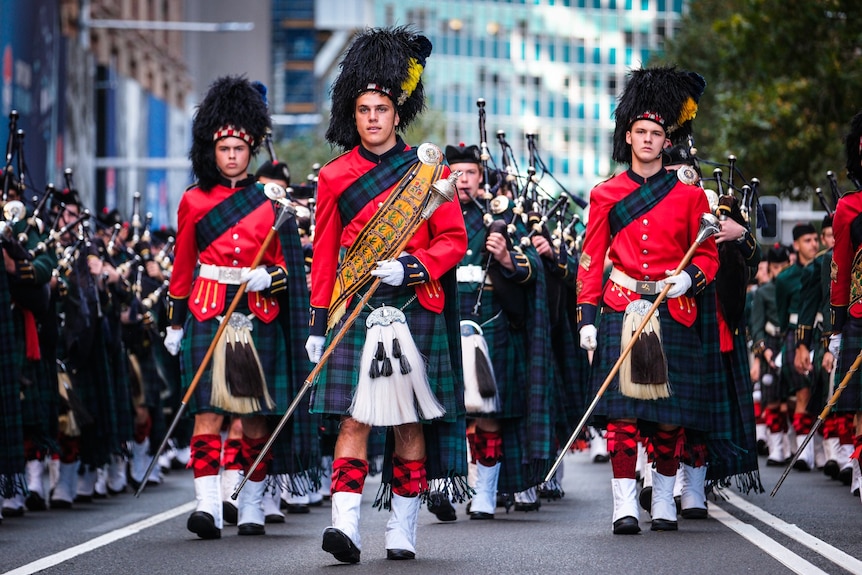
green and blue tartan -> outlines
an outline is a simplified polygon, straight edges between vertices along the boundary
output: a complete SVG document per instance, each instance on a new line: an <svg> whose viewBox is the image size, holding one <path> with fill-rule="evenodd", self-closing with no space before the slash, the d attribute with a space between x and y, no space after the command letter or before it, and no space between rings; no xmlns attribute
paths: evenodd
<svg viewBox="0 0 862 575"><path fill-rule="evenodd" d="M24 453L24 439L22 427L19 375L23 359L23 340L16 337L7 273L0 273L0 330L0 496L9 498L17 494L27 493L23 475L25 466Z"/></svg>
<svg viewBox="0 0 862 575"><path fill-rule="evenodd" d="M425 439L427 477L432 488L447 492L457 499L463 500L466 494L466 426L460 358L460 340L451 331L453 324L446 310L441 315L430 311L414 301L415 287L396 288L382 284L350 327L319 373L312 388L311 412L333 416L346 416L359 380L360 360L366 337L365 321L370 311L384 304L402 309L406 317L414 342L424 357L428 382L432 391L445 410L443 417L430 421L424 421L423 432ZM387 434L382 481L375 505L387 509L391 500L392 456L394 446L390 430ZM448 308L457 309L457 295L449 285L454 281L450 276L441 279ZM344 317L328 335L327 344L344 324ZM457 351L458 362L454 363L455 353L453 345Z"/></svg>
<svg viewBox="0 0 862 575"><path fill-rule="evenodd" d="M202 251L220 236L224 234L226 230L236 225L244 217L269 199L264 194L262 185L251 184L233 193L208 212L202 219L195 224L195 233L198 249Z"/></svg>
<svg viewBox="0 0 862 575"><path fill-rule="evenodd" d="M842 340L834 384L836 391L847 374L850 367L856 359L862 349L862 318L857 318L849 314L842 331ZM839 413L854 413L862 410L862 368L850 376L848 384L842 392L832 410Z"/></svg>
<svg viewBox="0 0 862 575"><path fill-rule="evenodd" d="M251 317L251 336L259 357L269 393L276 406L271 410L263 409L255 415L281 415L294 397L290 393L290 384L288 380L286 344L282 327L277 320L265 324L251 313L248 306L248 299L244 294L234 312ZM190 313L186 320L180 364L183 390L187 389L213 340L219 326L219 321L215 318L201 322ZM188 413L192 415L202 412L227 413L223 410L212 405L210 400L212 393L212 363L211 360L198 383L188 405ZM239 286L229 285L226 292L227 301L232 301Z"/></svg>
<svg viewBox="0 0 862 575"><path fill-rule="evenodd" d="M667 359L671 395L667 398L654 400L642 400L624 396L619 389L619 376L615 375L596 407L593 416L595 426L604 428L609 420L632 418L647 422L679 425L688 429L705 431L709 429L712 408L710 395L704 392L707 373L700 330L697 324L689 328L670 317L666 302L662 302L658 309L660 320L662 343ZM597 329L598 344L594 355L590 379L591 395L594 397L620 355L620 347L623 313L603 307ZM697 317L702 318L704 314L700 309Z"/></svg>
<svg viewBox="0 0 862 575"><path fill-rule="evenodd" d="M383 157L379 164L365 173L343 191L338 200L338 207L342 222L349 222L366 206L384 190L388 190L401 180L408 171L409 166L417 161L417 154L415 149L409 149Z"/></svg>
<svg viewBox="0 0 862 575"><path fill-rule="evenodd" d="M638 216L648 211L658 204L675 186L678 182L676 171L668 171L661 177L646 181L638 188L616 203L609 213L608 218L611 235L615 235Z"/></svg>

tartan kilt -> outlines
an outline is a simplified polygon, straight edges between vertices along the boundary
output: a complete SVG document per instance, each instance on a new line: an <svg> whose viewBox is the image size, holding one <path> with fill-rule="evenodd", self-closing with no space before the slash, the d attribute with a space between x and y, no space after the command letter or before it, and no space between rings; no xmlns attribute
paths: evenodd
<svg viewBox="0 0 862 575"><path fill-rule="evenodd" d="M120 449L117 434L119 416L116 412L116 400L112 369L106 349L105 322L96 322L91 327L92 345L87 355L82 357L77 348L67 349L65 360L71 384L87 411L94 419L93 424L81 426L80 445L80 457L82 465L99 467L109 462L109 456ZM66 335L67 341L71 335Z"/></svg>
<svg viewBox="0 0 862 575"><path fill-rule="evenodd" d="M755 359L760 362L761 370L760 387L761 385L761 404L765 406L771 403L777 403L786 399L787 395L781 384L781 368L771 368L765 360L761 358ZM778 349L781 341L780 338L768 336L765 341L767 346L771 349Z"/></svg>
<svg viewBox="0 0 862 575"><path fill-rule="evenodd" d="M782 359L780 385L783 394L782 401L800 389L810 387L811 383L810 377L803 375L796 371L794 366L795 352L797 348L797 344L794 330L789 330L784 339L784 345L782 349Z"/></svg>
<svg viewBox="0 0 862 575"><path fill-rule="evenodd" d="M365 322L371 310L386 304L400 309L416 294L414 288L399 289L381 285L358 316L318 374L311 391L311 413L347 416L359 378L360 369L366 369L359 365L366 334ZM453 421L464 413L463 396L463 384L458 378L450 360L448 337L444 315L429 311L413 300L402 310L407 318L411 334L418 349L425 359L428 382L432 391L445 410L443 421ZM343 318L328 334L327 345L344 324Z"/></svg>
<svg viewBox="0 0 862 575"><path fill-rule="evenodd" d="M835 376L834 388L837 390L855 360L862 349L862 319L849 316L844 326L840 351L838 361L838 369ZM848 384L842 392L832 410L839 413L854 413L862 410L862 368L850 377Z"/></svg>
<svg viewBox="0 0 862 575"><path fill-rule="evenodd" d="M25 437L33 442L40 451L52 453L56 451L57 447L56 439L58 431L58 415L60 408L60 398L58 390L57 370L55 358L52 354L48 359L44 355L40 361L25 361L22 374L25 382L21 387L21 397L22 419Z"/></svg>
<svg viewBox="0 0 862 575"><path fill-rule="evenodd" d="M725 480L731 477L737 477L740 485L749 485L745 491L756 487L741 479L748 474L756 474L758 470L758 462L756 444L753 387L750 380L748 352L743 328L738 335L734 336L734 347L732 351L720 354L720 372L723 376L716 386L719 396L715 402L708 444L710 448L707 480ZM759 478L755 480L753 475L752 480L759 484Z"/></svg>
<svg viewBox="0 0 862 575"><path fill-rule="evenodd" d="M26 494L26 485L24 478L25 463L24 454L24 441L22 429L19 374L24 355L23 338L16 337L7 277L5 272L0 279L0 496L12 498L15 494Z"/></svg>
<svg viewBox="0 0 862 575"><path fill-rule="evenodd" d="M529 381L529 364L525 357L528 349L526 328L517 330L511 328L508 319L494 296L494 290L483 289L479 317L473 315L474 297L461 297L461 318L474 321L481 326L484 338L487 344L500 400L500 411L480 416L501 419L521 417L525 415L527 402L524 382Z"/></svg>
<svg viewBox="0 0 862 575"><path fill-rule="evenodd" d="M248 298L243 296L235 311L251 317L252 328L251 335L260 360L268 391L275 404L275 408L259 410L255 415L282 415L293 398L290 393L291 384L287 375L288 362L285 352L287 348L282 328L277 319L267 324L252 315L248 307ZM219 322L216 318L201 322L189 313L184 326L185 332L182 344L180 366L183 394L185 394L219 327ZM211 405L212 385L212 361L210 361L196 387L188 406L190 415L205 412L226 414L225 410ZM227 301L231 302L239 286L228 286Z"/></svg>
<svg viewBox="0 0 862 575"><path fill-rule="evenodd" d="M632 418L647 422L682 426L694 430L707 430L713 407L710 394L704 393L705 371L700 331L697 323L688 328L671 318L665 301L658 308L660 320L662 343L668 362L668 374L671 391L670 397L656 400L639 400L622 395L619 389L619 379L616 375L598 403L593 416L595 426L604 427L609 420ZM595 396L620 355L620 346L623 312L617 312L604 307L597 325L597 347L593 360L590 382L591 396Z"/></svg>

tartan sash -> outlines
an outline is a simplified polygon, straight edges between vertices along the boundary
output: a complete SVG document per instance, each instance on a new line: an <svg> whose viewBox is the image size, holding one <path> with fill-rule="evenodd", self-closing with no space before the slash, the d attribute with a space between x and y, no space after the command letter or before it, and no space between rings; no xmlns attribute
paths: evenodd
<svg viewBox="0 0 862 575"><path fill-rule="evenodd" d="M241 219L258 207L267 200L262 187L257 184L252 184L230 195L211 210L195 225L195 232L199 251L203 251L214 241L225 233Z"/></svg>
<svg viewBox="0 0 862 575"><path fill-rule="evenodd" d="M390 259L398 256L423 220L422 212L428 202L432 183L440 176L443 166L439 164L427 164L417 161L403 177L398 184L357 235L341 262L329 307L328 328L332 329L345 313L347 301L372 279L370 273L378 261Z"/></svg>
<svg viewBox="0 0 862 575"><path fill-rule="evenodd" d="M665 173L663 177L659 177L652 181L647 180L638 188L627 195L610 210L608 218L611 235L614 236L625 227L641 215L647 212L664 199L677 183L678 179L675 171L670 171Z"/></svg>
<svg viewBox="0 0 862 575"><path fill-rule="evenodd" d="M383 190L389 189L401 179L410 164L414 163L417 157L415 149L408 149L385 158L376 166L364 174L344 190L338 201L338 207L342 222L349 222L369 203Z"/></svg>

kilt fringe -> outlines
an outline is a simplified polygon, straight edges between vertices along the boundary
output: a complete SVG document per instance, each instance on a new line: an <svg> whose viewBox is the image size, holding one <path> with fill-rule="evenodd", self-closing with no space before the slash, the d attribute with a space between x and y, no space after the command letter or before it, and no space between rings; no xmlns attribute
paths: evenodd
<svg viewBox="0 0 862 575"><path fill-rule="evenodd" d="M451 501L463 503L476 492L468 485L466 476L451 473L444 477L428 480L428 488L419 494L420 501L428 505L431 493L441 493ZM393 492L391 482L382 482L379 488L372 506L379 510L390 510Z"/></svg>
<svg viewBox="0 0 862 575"><path fill-rule="evenodd" d="M29 494L29 490L27 489L25 475L21 473L0 475L0 497L11 498L19 494L25 496Z"/></svg>

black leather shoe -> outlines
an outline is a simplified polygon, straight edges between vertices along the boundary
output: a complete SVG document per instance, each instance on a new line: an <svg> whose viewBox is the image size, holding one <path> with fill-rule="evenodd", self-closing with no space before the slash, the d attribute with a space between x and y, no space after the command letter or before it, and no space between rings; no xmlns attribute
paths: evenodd
<svg viewBox="0 0 862 575"><path fill-rule="evenodd" d="M796 470L804 472L810 472L811 468L808 463L802 460L803 459L799 459L794 463L793 468Z"/></svg>
<svg viewBox="0 0 862 575"><path fill-rule="evenodd" d="M1 511L3 516L8 518L13 517L21 517L24 515L25 511L23 507L14 508L8 507L3 507Z"/></svg>
<svg viewBox="0 0 862 575"><path fill-rule="evenodd" d="M683 518L688 519L706 519L708 516L708 510L705 508L689 508L687 509L682 509L680 513Z"/></svg>
<svg viewBox="0 0 862 575"><path fill-rule="evenodd" d="M283 515L274 513L265 516L265 523L271 524L280 523L285 523L285 518Z"/></svg>
<svg viewBox="0 0 862 575"><path fill-rule="evenodd" d="M494 514L492 513L480 512L470 512L470 520L494 520Z"/></svg>
<svg viewBox="0 0 862 575"><path fill-rule="evenodd" d="M411 560L415 558L415 553L408 550L398 549L387 549L387 559L392 560Z"/></svg>
<svg viewBox="0 0 862 575"><path fill-rule="evenodd" d="M636 518L632 516L625 516L613 522L613 533L625 535L636 534L641 531Z"/></svg>
<svg viewBox="0 0 862 575"><path fill-rule="evenodd" d="M47 509L47 505L43 497L37 493L31 492L24 503L29 511L43 511Z"/></svg>
<svg viewBox="0 0 862 575"><path fill-rule="evenodd" d="M228 524L237 524L238 518L238 509L236 505L232 503L227 501L223 501L222 504L223 521Z"/></svg>
<svg viewBox="0 0 862 575"><path fill-rule="evenodd" d="M246 536L265 535L265 529L264 525L253 523L248 523L244 524L238 525L238 535L242 536Z"/></svg>
<svg viewBox="0 0 862 575"><path fill-rule="evenodd" d="M220 539L221 534L221 530L215 526L214 518L211 514L200 511L195 511L190 516L187 522L187 529L196 534L203 539Z"/></svg>
<svg viewBox="0 0 862 575"><path fill-rule="evenodd" d="M528 503L515 503L514 507L515 511L529 512L532 511L538 511L542 504L538 501Z"/></svg>
<svg viewBox="0 0 862 575"><path fill-rule="evenodd" d="M642 488L639 494L639 502L642 508L648 512L651 512L651 499L652 487L650 486Z"/></svg>
<svg viewBox="0 0 862 575"><path fill-rule="evenodd" d="M767 467L783 467L786 465L786 461L782 461L771 459L768 458L766 463Z"/></svg>
<svg viewBox="0 0 862 575"><path fill-rule="evenodd" d="M427 507L429 512L433 513L439 521L448 522L454 521L457 519L456 510L444 493L438 492L434 492L430 494Z"/></svg>
<svg viewBox="0 0 862 575"><path fill-rule="evenodd" d="M328 527L323 534L322 549L327 552L332 554L338 561L346 563L359 563L361 552L347 535L341 531L332 527Z"/></svg>
<svg viewBox="0 0 862 575"><path fill-rule="evenodd" d="M310 513L310 507L306 504L292 504L288 503L286 506L286 512L289 514L305 514Z"/></svg>
<svg viewBox="0 0 862 575"><path fill-rule="evenodd" d="M842 485L849 486L852 482L852 467L846 467L848 468L841 469L838 474L838 478Z"/></svg>
<svg viewBox="0 0 862 575"><path fill-rule="evenodd" d="M823 467L823 474L833 479L837 479L840 471L840 467L836 460L828 460Z"/></svg>
<svg viewBox="0 0 862 575"><path fill-rule="evenodd" d="M673 521L664 519L659 519L653 518L651 525L651 531L678 531L678 526L677 521Z"/></svg>

